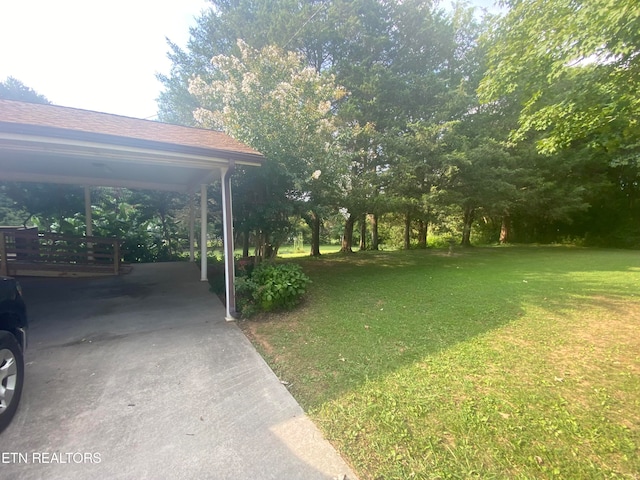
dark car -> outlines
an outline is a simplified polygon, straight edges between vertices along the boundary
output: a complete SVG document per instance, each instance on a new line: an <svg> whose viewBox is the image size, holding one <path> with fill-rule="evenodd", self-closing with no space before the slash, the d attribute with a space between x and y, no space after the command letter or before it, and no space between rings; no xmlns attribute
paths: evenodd
<svg viewBox="0 0 640 480"><path fill-rule="evenodd" d="M0 433L8 426L15 414L20 400L24 381L24 354L27 342L27 329L28 325L25 305L19 283L12 277L0 277Z"/></svg>

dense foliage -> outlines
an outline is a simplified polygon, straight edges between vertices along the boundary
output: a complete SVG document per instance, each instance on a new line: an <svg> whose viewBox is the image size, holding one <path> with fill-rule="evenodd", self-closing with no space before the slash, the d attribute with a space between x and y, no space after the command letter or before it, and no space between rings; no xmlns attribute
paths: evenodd
<svg viewBox="0 0 640 480"><path fill-rule="evenodd" d="M533 142L541 155L534 157L546 163L583 190L580 201L587 206L579 213L571 212L553 227L560 231L598 245L640 246L640 97L640 4L633 0L586 0L578 2L571 0L506 1L510 8L486 37L489 48L488 69L480 87L481 96L486 101L501 106L510 105L518 115L517 124L512 125L511 140L521 143ZM541 240L549 239L551 231L542 224Z"/></svg>
<svg viewBox="0 0 640 480"><path fill-rule="evenodd" d="M97 188L92 188L92 234L98 237L116 237L122 240L121 246L124 262L143 262L166 261L184 258L183 252L188 251L188 209L186 196L168 192L136 192L121 188ZM84 196L82 187L60 185L8 182L0 185L0 225L35 226L42 232L49 232L82 237L86 232L86 220L84 212Z"/></svg>
<svg viewBox="0 0 640 480"><path fill-rule="evenodd" d="M347 253L358 239L361 247L377 249L381 242L407 247L428 245L428 235L456 236L464 246L474 238L484 241L575 241L624 246L640 245L637 139L638 13L634 2L539 0L508 2L503 18L485 16L461 4L448 9L430 0L393 1L359 0L221 2L212 0L210 10L202 14L185 50L171 44L172 71L161 79L166 87L159 101L162 120L223 129L267 154L267 168L247 172L236 179L237 219L247 253L251 238L260 252L277 252L278 245L302 233L309 238L315 256L324 234L335 240L335 223L342 223L338 234Z"/></svg>
<svg viewBox="0 0 640 480"><path fill-rule="evenodd" d="M583 142L603 154L616 158L618 162L637 162L640 157L640 135L637 128L640 115L640 102L638 95L640 68L640 4L634 0L553 0L508 1L510 8L505 17L498 22L489 37L489 70L483 82L481 91L487 100L509 99L518 101L521 105L518 128L514 133L514 138L524 138L529 131L542 132L537 142L541 152L550 153Z"/></svg>

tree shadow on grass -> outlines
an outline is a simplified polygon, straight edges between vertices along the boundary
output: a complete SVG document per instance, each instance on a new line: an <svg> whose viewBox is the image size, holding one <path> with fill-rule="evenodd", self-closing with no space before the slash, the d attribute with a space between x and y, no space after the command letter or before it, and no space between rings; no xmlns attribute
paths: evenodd
<svg viewBox="0 0 640 480"><path fill-rule="evenodd" d="M530 304L555 312L585 306L584 298L612 297L633 298L640 274L632 269L638 266L629 252L537 247L533 248L481 248L459 251L450 256L446 250L397 252L367 252L351 256L330 255L301 262L314 282L302 307L296 311L271 317L265 322L246 322L244 327L258 344L278 375L292 384L291 390L305 408L314 408L357 387L362 383L388 374L456 345L502 327L521 318Z"/></svg>

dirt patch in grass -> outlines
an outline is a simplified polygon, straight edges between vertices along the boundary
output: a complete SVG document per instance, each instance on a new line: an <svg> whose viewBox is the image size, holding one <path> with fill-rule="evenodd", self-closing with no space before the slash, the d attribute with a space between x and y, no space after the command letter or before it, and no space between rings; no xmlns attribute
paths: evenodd
<svg viewBox="0 0 640 480"><path fill-rule="evenodd" d="M640 373L640 309L640 303L601 297L589 299L592 304L587 311L582 310L577 316L579 324L567 332L569 342L557 350L551 360L566 370L575 372L580 388L576 392L582 391L583 397L576 395L575 401L585 402L584 395L590 396L593 403L598 402L612 421L631 429L640 429L640 410L627 407L638 402L637 394L632 385L638 385Z"/></svg>
<svg viewBox="0 0 640 480"><path fill-rule="evenodd" d="M304 330L299 318L299 312L287 312L276 314L264 314L237 324L261 354L278 377L285 382L290 390L304 406L303 400L308 393L309 388L326 388L329 382L334 380L335 372L320 369L312 364L305 364L304 373L300 373L300 351L309 343L305 339Z"/></svg>
<svg viewBox="0 0 640 480"><path fill-rule="evenodd" d="M255 321L243 321L238 324L244 333L254 345L259 347L263 354L271 358L277 359L277 355L275 355L274 349L269 340L269 335L263 335L259 330L259 324Z"/></svg>
<svg viewBox="0 0 640 480"><path fill-rule="evenodd" d="M587 302L588 308L583 309L579 317L584 323L584 328L577 328L570 332L571 336L602 350L609 350L613 347L630 350L640 354L640 308L640 302L630 302L626 299L610 298L599 296L593 296Z"/></svg>
<svg viewBox="0 0 640 480"><path fill-rule="evenodd" d="M616 377L619 373L640 374L640 307L640 302L630 302L626 300L602 297L593 297L585 301L584 307L574 312L569 321L565 321L562 330L563 339L549 355L549 361L557 370L590 377L599 374L599 380Z"/></svg>

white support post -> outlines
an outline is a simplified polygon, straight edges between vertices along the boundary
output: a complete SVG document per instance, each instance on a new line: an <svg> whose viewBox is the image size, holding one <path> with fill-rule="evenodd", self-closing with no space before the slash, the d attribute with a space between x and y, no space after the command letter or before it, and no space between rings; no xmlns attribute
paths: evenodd
<svg viewBox="0 0 640 480"><path fill-rule="evenodd" d="M84 186L85 215L86 219L86 236L92 236L92 221L91 198L91 194L89 186Z"/></svg>
<svg viewBox="0 0 640 480"><path fill-rule="evenodd" d="M8 274L7 254L6 247L6 239L4 231L0 231L0 276L7 276Z"/></svg>
<svg viewBox="0 0 640 480"><path fill-rule="evenodd" d="M195 209L194 202L195 192L190 192L189 213L189 228L190 256L190 261L193 262L195 261Z"/></svg>
<svg viewBox="0 0 640 480"><path fill-rule="evenodd" d="M233 165L229 168L221 168L222 200L223 225L224 247L225 273L226 311L225 320L230 321L235 320L236 309L235 296L235 263L234 254L233 231L232 197L231 192L231 174L233 170Z"/></svg>
<svg viewBox="0 0 640 480"><path fill-rule="evenodd" d="M201 281L208 281L207 272L207 232L208 228L207 211L207 185L202 183L201 188L201 252Z"/></svg>

